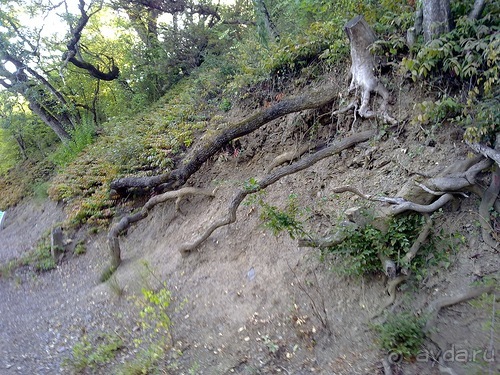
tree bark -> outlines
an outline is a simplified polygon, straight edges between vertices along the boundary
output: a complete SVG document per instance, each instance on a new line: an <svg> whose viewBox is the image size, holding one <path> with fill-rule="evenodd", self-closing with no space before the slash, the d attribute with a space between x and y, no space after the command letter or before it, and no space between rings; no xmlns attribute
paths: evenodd
<svg viewBox="0 0 500 375"><path fill-rule="evenodd" d="M386 122L396 124L395 120L387 114L386 107L389 101L390 95L388 91L385 87L374 74L375 66L374 58L369 49L372 44L376 41L377 37L371 28L366 22L362 16L357 16L346 24L344 28L350 40L351 57L352 61L351 72L352 77L349 89L350 92L358 88L361 92L361 103L358 112L362 118L371 118L377 116L377 112L373 111L369 108L371 92L374 92L382 97L383 101L380 107L380 113Z"/></svg>
<svg viewBox="0 0 500 375"><path fill-rule="evenodd" d="M450 0L424 0L422 5L423 9L423 27L424 41L428 42L439 37L442 34L449 32L451 29L450 17L451 13L450 6Z"/></svg>
<svg viewBox="0 0 500 375"><path fill-rule="evenodd" d="M473 8L468 17L470 18L468 19L479 19L485 7L487 1L485 0L475 0L475 2Z"/></svg>

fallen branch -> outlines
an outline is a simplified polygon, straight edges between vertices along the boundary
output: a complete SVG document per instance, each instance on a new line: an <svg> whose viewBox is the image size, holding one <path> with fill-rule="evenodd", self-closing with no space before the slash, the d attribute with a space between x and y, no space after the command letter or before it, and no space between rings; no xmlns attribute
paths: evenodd
<svg viewBox="0 0 500 375"><path fill-rule="evenodd" d="M246 196L262 190L273 184L283 177L292 174L296 173L311 166L324 158L334 155L361 142L367 141L376 134L376 130L368 130L348 137L336 142L329 146L294 163L281 168L267 175L250 188L239 190L233 198L229 207L228 214L223 218L215 222L200 235L196 237L193 241L182 244L179 248L180 252L185 255L194 250L210 236L217 229L235 222L237 209Z"/></svg>
<svg viewBox="0 0 500 375"><path fill-rule="evenodd" d="M134 223L147 217L151 209L158 204L174 198L178 199L186 196L187 195L203 195L212 197L215 196L215 190L202 189L191 187L185 187L176 191L171 191L155 196L148 200L146 204L142 207L141 211L131 215L125 216L117 223L112 227L108 234L108 247L109 247L112 259L111 265L111 269L115 269L121 264L121 251L119 241L119 235L129 228ZM178 202L176 202L176 210L178 207Z"/></svg>

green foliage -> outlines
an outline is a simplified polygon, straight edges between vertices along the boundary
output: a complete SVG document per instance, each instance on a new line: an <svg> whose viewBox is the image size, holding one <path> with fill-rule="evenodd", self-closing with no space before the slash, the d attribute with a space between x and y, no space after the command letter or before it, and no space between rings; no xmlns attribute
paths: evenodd
<svg viewBox="0 0 500 375"><path fill-rule="evenodd" d="M115 358L116 354L124 345L123 340L117 334L101 333L94 336L83 335L78 342L73 345L71 358L66 359L64 365L70 368L77 373L86 370L95 370L100 367L108 364Z"/></svg>
<svg viewBox="0 0 500 375"><path fill-rule="evenodd" d="M464 245L466 241L464 236L460 233L447 233L442 229L437 233L433 233L428 239L420 248L416 256L412 261L410 265L406 264L400 264L404 267L407 267L414 279L418 282L420 282L426 278L433 269L442 270L448 270L452 264L452 256L459 250L457 250L460 245Z"/></svg>
<svg viewBox="0 0 500 375"><path fill-rule="evenodd" d="M136 305L139 309L139 318L137 323L141 329L142 337L134 339L135 346L141 348L136 358L121 369L120 374L142 374L157 373L160 361L165 357L167 349L172 346L172 339L170 330L171 326L171 322L168 311L172 301L172 297L171 292L168 288L166 282L160 280L147 263L144 262L146 277L152 277L161 287L153 289L149 286L142 289L142 297L134 297L133 299Z"/></svg>
<svg viewBox="0 0 500 375"><path fill-rule="evenodd" d="M46 234L39 240L34 250L23 257L20 261L20 265L31 266L36 272L46 272L56 268L57 265L51 253L50 235Z"/></svg>
<svg viewBox="0 0 500 375"><path fill-rule="evenodd" d="M494 136L500 129L499 91L498 87L499 79L499 59L500 35L499 10L498 5L480 20L471 20L466 15L456 20L456 28L450 32L417 49L418 52L414 58L403 59L402 65L412 76L414 80L425 79L431 83L441 85L448 89L461 88L463 92L452 98L444 98L438 107L445 107L453 101L454 110L450 112L450 116L455 116L454 120L467 128L465 138L472 142L492 142ZM423 115L430 118L433 114ZM456 113L457 109L461 109L460 113Z"/></svg>
<svg viewBox="0 0 500 375"><path fill-rule="evenodd" d="M260 190L260 186L258 181L257 179L252 177L247 181L245 181L244 186L245 191L249 192L250 193L256 192Z"/></svg>
<svg viewBox="0 0 500 375"><path fill-rule="evenodd" d="M418 354L423 343L425 334L424 336L423 328L425 324L425 319L418 317L413 314L407 312L403 312L398 314L391 314L385 323L373 326L378 335L377 340L381 348L386 351L391 355L395 355L400 356L405 359L410 359Z"/></svg>
<svg viewBox="0 0 500 375"><path fill-rule="evenodd" d="M159 364L160 360L164 357L165 353L163 348L159 345L152 345L147 348L140 351L133 360L126 363L119 369L118 368L117 374L122 375L137 375L156 374L160 374Z"/></svg>
<svg viewBox="0 0 500 375"><path fill-rule="evenodd" d="M5 176L10 169L14 166L17 161L19 157L18 149L16 147L15 140L8 133L4 128L0 128L0 176Z"/></svg>
<svg viewBox="0 0 500 375"><path fill-rule="evenodd" d="M164 282L159 290L155 291L146 289L141 290L145 301L141 301L142 307L140 314L141 319L140 323L143 330L153 329L155 333L160 333L168 336L170 328L171 322L167 312L171 302L171 293L168 289L165 282Z"/></svg>
<svg viewBox="0 0 500 375"><path fill-rule="evenodd" d="M114 213L114 202L109 196L109 183L120 175L137 174L152 175L172 168L174 157L191 145L194 139L194 133L207 127L207 116L203 111L214 111L213 107L201 106L196 100L197 96L191 93L193 82L187 80L148 110L132 118L118 119L103 125L103 134L76 159L65 166L53 180L48 194L52 199L67 201L69 208L69 220L73 225L92 224L98 226L107 226Z"/></svg>
<svg viewBox="0 0 500 375"><path fill-rule="evenodd" d="M300 214L299 208L297 202L297 194L292 194L288 197L288 201L284 211L276 207L261 201L261 213L260 218L263 222L264 227L272 231L272 233L276 236L283 231L287 231L289 235L293 240L306 234L303 228L303 223L297 218Z"/></svg>
<svg viewBox="0 0 500 375"><path fill-rule="evenodd" d="M415 214L403 215L392 219L386 232L381 231L368 224L362 229L355 229L350 226L344 227L348 237L340 244L328 249L328 252L341 255L343 267L341 271L346 274L359 276L372 273L379 272L381 268L379 257L379 253L391 259L398 259L404 255L409 249L418 235L423 222L422 216Z"/></svg>
<svg viewBox="0 0 500 375"><path fill-rule="evenodd" d="M96 130L95 125L92 121L85 121L73 131L71 133L71 140L66 143L61 144L56 151L51 154L50 158L58 167L64 167L76 159L85 148L94 141L95 134Z"/></svg>
<svg viewBox="0 0 500 375"><path fill-rule="evenodd" d="M99 279L101 283L102 282L105 282L109 280L113 275L116 270L116 268L114 267L107 267L102 273Z"/></svg>
<svg viewBox="0 0 500 375"><path fill-rule="evenodd" d="M415 117L413 121L415 123L419 123L424 125L429 124L434 128L439 126L446 120L459 116L462 111L463 107L454 97L447 96L435 101L425 101L416 105L420 112L420 114Z"/></svg>
<svg viewBox="0 0 500 375"><path fill-rule="evenodd" d="M78 256L85 254L87 250L86 251L86 247L84 243L85 242L79 242L75 247L73 253Z"/></svg>

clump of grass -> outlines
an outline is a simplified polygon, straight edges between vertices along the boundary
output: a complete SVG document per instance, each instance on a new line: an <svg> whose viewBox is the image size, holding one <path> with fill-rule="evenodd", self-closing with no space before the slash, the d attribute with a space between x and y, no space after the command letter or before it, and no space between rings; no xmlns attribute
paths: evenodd
<svg viewBox="0 0 500 375"><path fill-rule="evenodd" d="M99 367L109 364L114 358L116 354L124 345L123 341L116 333L112 334L108 333L101 333L94 337L90 337L85 335L73 346L72 350L71 357L65 360L64 365L79 373L87 369L94 370Z"/></svg>

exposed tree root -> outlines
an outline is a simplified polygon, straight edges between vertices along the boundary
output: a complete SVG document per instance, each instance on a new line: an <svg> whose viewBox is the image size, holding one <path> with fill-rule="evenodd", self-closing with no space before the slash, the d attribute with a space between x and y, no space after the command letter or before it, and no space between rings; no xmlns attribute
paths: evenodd
<svg viewBox="0 0 500 375"><path fill-rule="evenodd" d="M455 297L446 297L438 299L428 305L427 312L428 316L424 331L427 336L439 349L442 354L446 349L446 344L441 342L434 330L438 315L441 309L464 302L465 302L478 297L486 293L491 293L495 291L495 285L488 286L480 286L471 288L467 291ZM440 372L444 374L456 374L451 368L447 366L442 356L440 356L438 360Z"/></svg>
<svg viewBox="0 0 500 375"><path fill-rule="evenodd" d="M479 218L481 225L482 231L482 235L483 239L486 244L494 249L498 250L500 248L500 244L491 237L492 228L490 218L490 210L494 205L500 192L500 168L498 164L495 164L494 169L491 175L491 181L490 186L486 189L482 198L481 203L479 207Z"/></svg>
<svg viewBox="0 0 500 375"><path fill-rule="evenodd" d="M472 149L478 153L482 154L482 155L495 161L497 165L500 165L500 152L497 148L499 149L500 145L496 145L498 146L494 149L480 143L473 143L467 142L467 143ZM496 143L499 144L500 142L500 134L497 134L497 138Z"/></svg>
<svg viewBox="0 0 500 375"><path fill-rule="evenodd" d="M408 265L409 265L415 256L422 245L428 237L433 224L431 217L427 214L424 215L426 222L422 229L417 238L409 250L403 258L402 263Z"/></svg>
<svg viewBox="0 0 500 375"><path fill-rule="evenodd" d="M381 315L384 311L394 303L396 299L396 290L398 286L402 283L407 280L408 276L406 275L401 275L389 281L387 285L387 289L386 289L389 296L388 300L382 305L376 313L372 315L370 319L372 320L376 318Z"/></svg>
<svg viewBox="0 0 500 375"><path fill-rule="evenodd" d="M283 177L300 171L309 167L323 159L338 153L345 149L352 147L358 143L366 141L376 134L376 130L368 130L351 136L338 141L327 147L313 154L307 156L292 164L283 167L267 175L250 188L238 191L233 198L229 206L228 214L223 218L215 222L200 235L190 242L182 244L179 249L180 253L187 254L196 249L202 243L217 229L235 222L237 209L247 195L252 194L264 189L273 184Z"/></svg>
<svg viewBox="0 0 500 375"><path fill-rule="evenodd" d="M481 171L491 165L491 160L478 158L460 161L449 167L438 176L426 179L424 184L411 181L402 188L396 197L388 197L364 194L358 188L348 185L331 189L335 193L350 192L366 200L383 203L384 205L375 209L370 218L363 214L363 207L358 207L346 211L349 220L348 224L358 228L362 228L369 224L382 231L387 231L389 219L407 211L412 211L426 215L427 221L414 244L402 260L403 265L409 265L430 233L432 223L429 214L437 210L453 199L454 194L464 194L461 190L475 185L477 176ZM345 229L339 228L332 234L323 238L300 239L298 245L325 248L337 245L343 242L347 236ZM385 274L391 279L396 278L396 263L392 260L385 257L380 252L379 257ZM488 204L484 204L489 219L489 211L499 192L495 190L485 195L491 198ZM416 203L405 198L407 196L425 203ZM495 189L500 187L495 184ZM402 269L404 274L407 269Z"/></svg>
<svg viewBox="0 0 500 375"><path fill-rule="evenodd" d="M311 149L311 146L308 144L306 144L298 148L297 146L295 150L288 151L277 156L270 164L265 170L266 175L268 173L276 167L281 165L287 162L290 162L298 158Z"/></svg>
<svg viewBox="0 0 500 375"><path fill-rule="evenodd" d="M347 236L346 232L345 227L349 226L352 228L358 228L358 225L354 223L346 221L342 223L343 228L339 228L332 234L325 237L311 238L303 238L298 240L298 247L313 247L321 249L325 249L337 245L341 243L345 240Z"/></svg>
<svg viewBox="0 0 500 375"><path fill-rule="evenodd" d="M119 235L129 228L134 223L143 219L148 216L150 210L156 205L171 199L177 198L176 205L176 209L178 209L178 200L187 195L203 195L212 197L215 196L215 190L202 189L191 187L185 187L176 191L170 191L153 197L147 201L140 211L134 214L123 217L121 220L112 227L108 234L108 244L112 257L111 268L115 269L121 264L121 251L119 241Z"/></svg>
<svg viewBox="0 0 500 375"><path fill-rule="evenodd" d="M382 362L383 369L384 371L384 375L393 375L392 368L391 370L391 365L388 360L387 358L383 358L381 362Z"/></svg>
<svg viewBox="0 0 500 375"><path fill-rule="evenodd" d="M338 95L333 87L325 87L321 90L313 90L303 95L283 100L250 116L239 122L230 124L221 131L210 136L206 136L199 144L194 147L183 161L184 163L177 169L157 176L145 177L127 177L118 179L112 182L110 186L119 196L126 196L129 190L133 189L138 191L156 189L165 191L176 189L184 185L188 178L196 172L210 158L229 142L235 139L251 133L271 121L288 114L305 110L319 108L334 101Z"/></svg>

